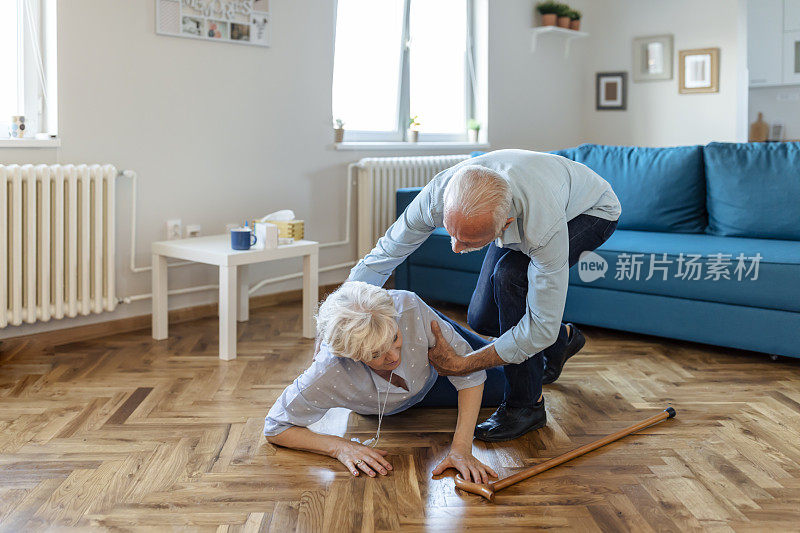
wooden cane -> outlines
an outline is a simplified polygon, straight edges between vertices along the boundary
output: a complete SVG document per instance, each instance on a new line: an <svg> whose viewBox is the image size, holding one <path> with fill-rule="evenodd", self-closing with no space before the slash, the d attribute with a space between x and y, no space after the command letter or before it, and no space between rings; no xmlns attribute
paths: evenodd
<svg viewBox="0 0 800 533"><path fill-rule="evenodd" d="M524 480L539 474L554 467L597 449L647 427L676 416L676 411L670 407L660 413L629 427L580 447L535 466L530 467L500 480L486 484L470 482L457 475L455 479L456 488L481 496L493 502L496 492Z"/></svg>

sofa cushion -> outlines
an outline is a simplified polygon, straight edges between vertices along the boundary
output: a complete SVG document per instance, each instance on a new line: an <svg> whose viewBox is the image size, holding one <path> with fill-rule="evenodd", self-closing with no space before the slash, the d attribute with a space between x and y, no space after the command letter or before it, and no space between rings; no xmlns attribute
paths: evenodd
<svg viewBox="0 0 800 533"><path fill-rule="evenodd" d="M556 150L548 152L549 153L567 158L568 159L574 160L576 148L568 148L564 149Z"/></svg>
<svg viewBox="0 0 800 533"><path fill-rule="evenodd" d="M451 248L451 237L444 228L437 228L428 238L409 258L411 264L459 271L479 273L487 248L465 254L455 254Z"/></svg>
<svg viewBox="0 0 800 533"><path fill-rule="evenodd" d="M397 287L415 292L426 301L432 300L450 302L465 305L469 304L479 276L477 272L465 272L412 264L409 268L409 278L412 282L406 287Z"/></svg>
<svg viewBox="0 0 800 533"><path fill-rule="evenodd" d="M607 262L608 268L603 277L591 281L592 276L584 276L588 281L581 281L580 262L570 270L570 285L577 285L724 303L746 306L800 312L800 242L790 241L723 237L701 234L679 234L618 230L595 252ZM690 254L701 256L693 261L698 267L687 267ZM641 262L638 279L630 265ZM744 270L737 271L740 253ZM647 279L652 265L653 271L652 279ZM699 268L700 279L694 279L698 273L694 268ZM684 261L679 272L680 255ZM727 272L727 279L717 272ZM753 260L759 253L762 258Z"/></svg>
<svg viewBox="0 0 800 533"><path fill-rule="evenodd" d="M584 164L596 172L611 184L622 206L622 213L618 224L619 229L689 233L702 233L706 227L705 190L702 146L688 146L668 148L656 148L584 144L568 152L571 159Z"/></svg>
<svg viewBox="0 0 800 533"><path fill-rule="evenodd" d="M475 273L479 272L486 252L482 250L466 254L455 254L450 247L450 236L444 228L437 228L431 235L408 259L409 264ZM396 193L396 205L397 213L401 213L421 190L421 187L399 188Z"/></svg>
<svg viewBox="0 0 800 533"><path fill-rule="evenodd" d="M782 143L711 143L705 147L705 168L708 194L709 232L716 235L800 240L800 142Z"/></svg>

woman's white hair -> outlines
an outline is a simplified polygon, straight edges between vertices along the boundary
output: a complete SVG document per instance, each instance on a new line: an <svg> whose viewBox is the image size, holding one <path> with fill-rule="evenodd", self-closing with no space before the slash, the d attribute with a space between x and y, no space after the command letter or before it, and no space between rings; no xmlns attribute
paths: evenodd
<svg viewBox="0 0 800 533"><path fill-rule="evenodd" d="M368 363L376 354L382 354L392 346L398 328L396 319L398 315L392 298L387 290L359 281L350 281L345 283L327 297L319 307L317 315L317 333L319 338L326 343L330 351L336 356L345 357Z"/></svg>
<svg viewBox="0 0 800 533"><path fill-rule="evenodd" d="M444 212L458 213L467 218L478 215L491 214L494 222L493 232L499 234L511 211L512 205L512 193L508 182L498 173L488 168L476 165L465 165L455 172L445 188L444 195Z"/></svg>

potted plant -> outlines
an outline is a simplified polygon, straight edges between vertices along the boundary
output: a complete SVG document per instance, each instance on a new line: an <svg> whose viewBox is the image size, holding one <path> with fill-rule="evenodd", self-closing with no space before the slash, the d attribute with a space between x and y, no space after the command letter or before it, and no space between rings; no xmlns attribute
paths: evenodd
<svg viewBox="0 0 800 533"><path fill-rule="evenodd" d="M344 130L344 122L340 119L334 119L334 142L339 143L343 142Z"/></svg>
<svg viewBox="0 0 800 533"><path fill-rule="evenodd" d="M419 128L420 124L418 120L418 114L409 119L407 134L407 138L408 142L414 143L418 142Z"/></svg>
<svg viewBox="0 0 800 533"><path fill-rule="evenodd" d="M570 30L580 31L580 22L582 15L580 11L576 10L571 10L569 15L570 19Z"/></svg>
<svg viewBox="0 0 800 533"><path fill-rule="evenodd" d="M553 0L548 0L537 4L536 7L541 16L541 20L542 26L556 26L557 18L559 11L559 3Z"/></svg>
<svg viewBox="0 0 800 533"><path fill-rule="evenodd" d="M567 5L563 4L558 4L557 19L557 26L562 28L569 29L571 20L570 19L571 8Z"/></svg>
<svg viewBox="0 0 800 533"><path fill-rule="evenodd" d="M481 123L472 117L468 122L468 137L470 143L478 143L479 132L481 127Z"/></svg>

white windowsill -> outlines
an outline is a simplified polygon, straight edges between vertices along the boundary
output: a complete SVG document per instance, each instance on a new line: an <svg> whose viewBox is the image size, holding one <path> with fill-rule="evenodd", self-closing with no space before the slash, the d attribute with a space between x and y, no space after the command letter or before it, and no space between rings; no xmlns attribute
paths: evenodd
<svg viewBox="0 0 800 533"><path fill-rule="evenodd" d="M5 138L0 138L0 148L53 148L62 146L60 138L42 139L25 138L21 139Z"/></svg>
<svg viewBox="0 0 800 533"><path fill-rule="evenodd" d="M449 149L458 150L464 149L469 150L489 149L489 143L449 142L394 142L349 142L335 143L333 147L337 150L399 150L415 151L424 150Z"/></svg>

